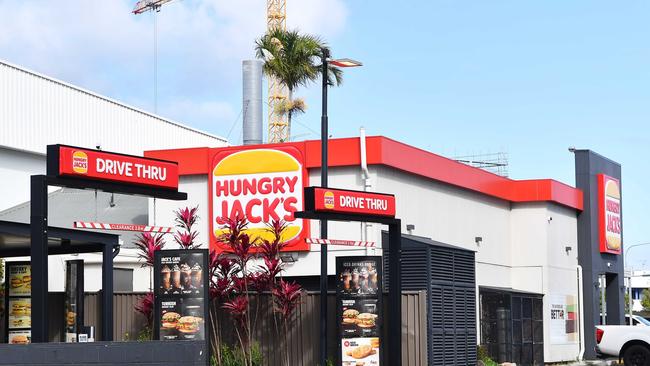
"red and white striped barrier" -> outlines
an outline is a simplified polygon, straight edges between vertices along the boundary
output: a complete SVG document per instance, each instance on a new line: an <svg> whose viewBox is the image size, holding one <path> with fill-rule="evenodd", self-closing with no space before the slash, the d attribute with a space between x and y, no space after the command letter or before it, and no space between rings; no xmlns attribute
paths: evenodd
<svg viewBox="0 0 650 366"><path fill-rule="evenodd" d="M173 229L172 227L151 226L134 224L116 224L106 223L92 222L74 221L74 228L96 229L107 230L132 231L146 232L167 233L171 233Z"/></svg>
<svg viewBox="0 0 650 366"><path fill-rule="evenodd" d="M346 240L330 239L310 238L306 238L306 243L310 244L333 245L355 246L364 247L375 247L375 242L355 241Z"/></svg>

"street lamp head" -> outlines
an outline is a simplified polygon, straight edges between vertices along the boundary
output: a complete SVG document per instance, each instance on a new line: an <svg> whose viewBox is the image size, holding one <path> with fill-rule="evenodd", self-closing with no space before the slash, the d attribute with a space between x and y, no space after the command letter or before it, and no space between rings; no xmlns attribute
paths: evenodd
<svg viewBox="0 0 650 366"><path fill-rule="evenodd" d="M329 60L328 63L338 67L358 67L364 65L360 62L352 59L347 58L343 58L341 59Z"/></svg>

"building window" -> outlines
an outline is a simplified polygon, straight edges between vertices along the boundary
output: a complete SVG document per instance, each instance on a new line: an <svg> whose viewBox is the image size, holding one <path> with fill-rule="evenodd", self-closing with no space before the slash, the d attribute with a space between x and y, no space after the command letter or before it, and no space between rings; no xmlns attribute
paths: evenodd
<svg viewBox="0 0 650 366"><path fill-rule="evenodd" d="M133 292L133 269L127 268L113 268L113 274L114 292Z"/></svg>

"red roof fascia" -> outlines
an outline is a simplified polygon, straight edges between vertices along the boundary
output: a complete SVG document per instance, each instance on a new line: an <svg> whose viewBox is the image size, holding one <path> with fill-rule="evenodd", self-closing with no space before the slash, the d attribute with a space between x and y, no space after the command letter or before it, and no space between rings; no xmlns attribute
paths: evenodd
<svg viewBox="0 0 650 366"><path fill-rule="evenodd" d="M206 147L200 147L198 148L189 148L177 149L161 150L145 151L144 154L145 157L155 158L177 162L179 166L179 175L193 175L208 174L209 170L209 156L210 148Z"/></svg>
<svg viewBox="0 0 650 366"><path fill-rule="evenodd" d="M366 138L367 161L368 165L384 165L406 172L512 202L536 202L551 201L578 210L583 210L583 192L575 188L551 179L527 180L514 180L485 171L382 136L372 136ZM180 175L209 174L209 148L191 149L164 150L144 152L146 156L179 162ZM360 165L360 139L356 137L329 140L329 167ZM321 148L319 140L280 144L276 145L292 145L305 150L305 163L307 168L320 168ZM275 146L267 144L258 146L267 148Z"/></svg>

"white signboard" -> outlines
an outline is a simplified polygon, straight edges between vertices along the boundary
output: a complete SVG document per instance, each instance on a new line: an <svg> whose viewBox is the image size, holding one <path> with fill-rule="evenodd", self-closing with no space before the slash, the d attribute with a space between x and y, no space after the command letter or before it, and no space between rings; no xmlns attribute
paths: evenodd
<svg viewBox="0 0 650 366"><path fill-rule="evenodd" d="M577 326L578 328L577 317L577 306L576 297L573 295L549 295L550 307L550 315L549 319L550 329L550 338L551 344L558 344L577 343L578 339Z"/></svg>

